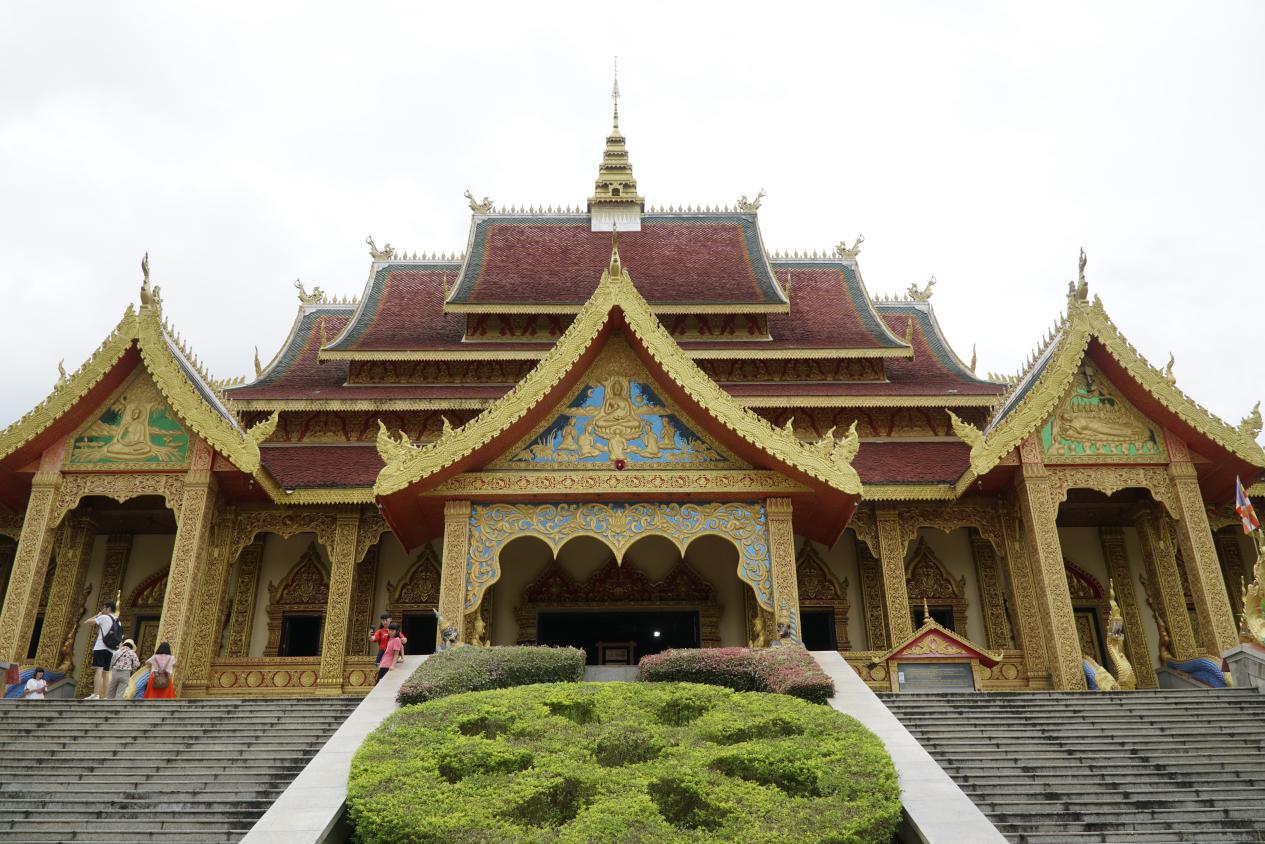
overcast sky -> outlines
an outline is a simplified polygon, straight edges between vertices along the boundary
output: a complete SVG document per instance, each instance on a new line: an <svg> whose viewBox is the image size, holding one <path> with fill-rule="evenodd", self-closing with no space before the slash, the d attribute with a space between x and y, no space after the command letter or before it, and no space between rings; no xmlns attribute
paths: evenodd
<svg viewBox="0 0 1265 844"><path fill-rule="evenodd" d="M864 231L861 269L871 293L896 292L936 274L934 307L952 344L966 360L977 343L981 371L1015 371L1062 309L1080 245L1087 249L1089 285L1139 351L1160 366L1175 352L1179 387L1234 424L1264 395L1260 237L1265 223L1265 5L1257 3L1052 4L1040 15L1033 4L698 4L617 3L416 4L216 3L203 15L182 4L10 2L0 6L0 297L8 317L1 338L0 425L22 414L51 391L59 358L76 369L138 297L140 256L147 250L170 318L217 377L250 373L254 346L267 362L287 334L297 306L294 278L337 295L360 295L368 275L365 235L410 251L461 251L468 233L465 188L504 204L581 204L591 191L610 114L610 57L620 55L621 119L641 192L651 204L722 204L767 189L759 220L769 249L824 249Z"/></svg>

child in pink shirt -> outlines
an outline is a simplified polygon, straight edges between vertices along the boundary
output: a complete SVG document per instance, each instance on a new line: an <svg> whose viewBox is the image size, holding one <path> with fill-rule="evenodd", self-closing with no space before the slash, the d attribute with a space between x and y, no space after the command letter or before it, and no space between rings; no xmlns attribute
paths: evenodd
<svg viewBox="0 0 1265 844"><path fill-rule="evenodd" d="M387 642L382 656L379 662L379 668L376 682L380 682L387 672L397 664L403 655L404 640L400 633L398 624L394 623L389 625L390 637Z"/></svg>

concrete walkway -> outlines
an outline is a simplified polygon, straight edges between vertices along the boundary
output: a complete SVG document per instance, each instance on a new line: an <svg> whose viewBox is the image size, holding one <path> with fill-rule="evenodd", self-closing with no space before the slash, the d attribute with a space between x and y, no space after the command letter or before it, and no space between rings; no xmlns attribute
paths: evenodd
<svg viewBox="0 0 1265 844"><path fill-rule="evenodd" d="M836 651L811 652L817 662L836 684L836 695L828 701L832 707L856 719L883 741L896 767L900 781L902 802L906 819L904 840L926 844L1005 844L1007 840L914 738Z"/></svg>
<svg viewBox="0 0 1265 844"><path fill-rule="evenodd" d="M391 670L365 698L305 768L242 840L242 844L317 844L328 841L346 840L345 830L341 829L351 760L367 735L375 729L397 708L396 693L427 656L406 656L399 668Z"/></svg>

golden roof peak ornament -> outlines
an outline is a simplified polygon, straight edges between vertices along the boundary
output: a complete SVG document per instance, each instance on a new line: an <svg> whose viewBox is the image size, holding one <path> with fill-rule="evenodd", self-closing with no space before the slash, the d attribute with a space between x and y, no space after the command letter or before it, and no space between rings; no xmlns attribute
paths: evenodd
<svg viewBox="0 0 1265 844"><path fill-rule="evenodd" d="M1174 371L1175 361L1175 357L1174 353L1170 352L1170 357L1163 371L1163 375L1166 381L1171 385L1175 385L1177 380Z"/></svg>
<svg viewBox="0 0 1265 844"><path fill-rule="evenodd" d="M372 236L367 236L365 241L368 246L371 257L376 261L386 261L396 259L396 252L390 243L386 243L380 250L376 245Z"/></svg>
<svg viewBox="0 0 1265 844"><path fill-rule="evenodd" d="M314 287L310 295L306 290L300 279L295 278L294 285L298 292L298 297L302 305L307 306L317 305L326 303L326 298L322 288L318 286Z"/></svg>
<svg viewBox="0 0 1265 844"><path fill-rule="evenodd" d="M611 231L611 253L610 262L608 270L612 280L616 280L622 277L623 271L618 251L617 238L618 232L617 225L613 225Z"/></svg>
<svg viewBox="0 0 1265 844"><path fill-rule="evenodd" d="M150 306L160 308L162 303L160 289L158 286L151 289L150 278L150 269L148 257L148 253L146 251L141 262L141 267L143 275L143 281L140 293L140 298L142 307L146 307Z"/></svg>
<svg viewBox="0 0 1265 844"><path fill-rule="evenodd" d="M588 201L592 231L610 231L617 222L625 231L639 231L641 226L641 215L645 209L645 200L638 193L623 135L620 131L618 113L619 90L616 65L616 74L612 90L613 108L613 122L611 131L608 135L593 194Z"/></svg>
<svg viewBox="0 0 1265 844"><path fill-rule="evenodd" d="M477 200L470 190L466 189L464 195L473 214L478 215L485 215L491 213L494 204L492 199L485 195L482 200Z"/></svg>
<svg viewBox="0 0 1265 844"><path fill-rule="evenodd" d="M932 296L933 288L937 283L936 277L932 274L921 290L916 284L911 284L907 290L907 296L912 300L916 302L928 302Z"/></svg>
<svg viewBox="0 0 1265 844"><path fill-rule="evenodd" d="M864 243L865 239L863 234L858 234L850 248L848 247L845 240L836 245L835 250L836 254L841 258L850 259L855 259L859 253L862 244Z"/></svg>
<svg viewBox="0 0 1265 844"><path fill-rule="evenodd" d="M1068 297L1069 303L1075 302L1084 303L1088 303L1088 285L1085 274L1085 270L1087 263L1087 256L1083 247L1080 250L1078 265L1078 281L1068 283Z"/></svg>
<svg viewBox="0 0 1265 844"><path fill-rule="evenodd" d="M756 213L760 207L762 200L766 195L766 192L762 187L753 200L748 201L746 194L741 194L737 202L737 207L740 212L745 213Z"/></svg>
<svg viewBox="0 0 1265 844"><path fill-rule="evenodd" d="M1260 435L1263 424L1261 410L1261 402L1258 401L1250 412L1240 423L1238 427L1239 431L1249 438L1254 439Z"/></svg>

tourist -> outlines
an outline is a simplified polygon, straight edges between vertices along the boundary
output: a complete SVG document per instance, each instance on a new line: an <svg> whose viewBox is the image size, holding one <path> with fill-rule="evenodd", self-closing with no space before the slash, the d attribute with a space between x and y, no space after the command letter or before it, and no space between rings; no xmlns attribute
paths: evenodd
<svg viewBox="0 0 1265 844"><path fill-rule="evenodd" d="M384 653L390 636L389 628L394 620L389 612L381 613L379 627L376 631L371 628L369 636L377 648L375 661L375 665L380 665Z"/></svg>
<svg viewBox="0 0 1265 844"><path fill-rule="evenodd" d="M25 685L22 695L22 699L39 700L44 700L46 697L46 691L48 683L45 679L45 669L42 667L36 667L32 676Z"/></svg>
<svg viewBox="0 0 1265 844"><path fill-rule="evenodd" d="M102 699L107 696L106 681L106 672L109 671L114 654L122 640L121 627L116 612L116 604L112 601L107 601L99 614L82 623L94 625L96 633L91 663L94 670L94 692L86 699L93 700Z"/></svg>
<svg viewBox="0 0 1265 844"><path fill-rule="evenodd" d="M375 684L381 680L389 670L399 663L403 655L403 647L407 639L401 636L398 624L392 623L389 627L389 638L386 646L379 661L379 669Z"/></svg>
<svg viewBox="0 0 1265 844"><path fill-rule="evenodd" d="M157 648L154 654L146 661L150 668L150 673L145 692L145 700L166 699L172 699L176 698L173 672L175 660L168 642L162 642Z"/></svg>
<svg viewBox="0 0 1265 844"><path fill-rule="evenodd" d="M131 639L125 639L112 659L108 687L107 699L121 699L126 689L131 676L139 669L140 661L135 649L135 642Z"/></svg>

